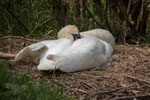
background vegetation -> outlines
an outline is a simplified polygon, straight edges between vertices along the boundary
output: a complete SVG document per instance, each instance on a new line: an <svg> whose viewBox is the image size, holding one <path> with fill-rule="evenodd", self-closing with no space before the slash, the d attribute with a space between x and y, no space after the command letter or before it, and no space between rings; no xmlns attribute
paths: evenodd
<svg viewBox="0 0 150 100"><path fill-rule="evenodd" d="M45 39L45 37L52 37L56 38L56 35L59 30L66 25L70 24L74 24L78 27L80 31L84 31L97 28L101 28L109 30L115 37L117 42L124 43L126 42L134 44L141 43L146 43L150 42L150 0L91 0L0 0L0 37L8 35L17 36L21 36L25 38L40 38ZM31 79L25 75L22 75L12 71L9 72L7 68L0 68L0 98L3 98L5 100L16 100L16 99L20 100L24 99L31 100L35 99L42 100L61 100L65 100L69 98L63 97L63 87L60 86L49 89L49 84L51 83L42 84L36 81L31 81ZM0 62L0 66L8 67L7 63Z"/></svg>
<svg viewBox="0 0 150 100"><path fill-rule="evenodd" d="M59 29L68 24L73 24L77 25L81 32L82 31L87 30L95 28L103 28L108 30L111 31L116 38L116 41L124 43L124 42L137 43L137 41L142 42L140 41L149 42L150 40L150 19L149 15L150 7L150 1L148 0L116 0L112 2L112 0L1 0L0 3L0 36L9 35L17 35L25 37L31 37L52 36L56 36L56 35L59 30Z"/></svg>
<svg viewBox="0 0 150 100"><path fill-rule="evenodd" d="M73 100L68 98L67 98L63 96L63 89L64 89L62 85L58 83L58 85L53 87L54 88L50 88L51 84L51 82L42 83L38 80L33 80L28 76L26 74L18 73L15 71L8 71L9 63L0 61L0 66L1 64L0 71L0 96L1 100Z"/></svg>

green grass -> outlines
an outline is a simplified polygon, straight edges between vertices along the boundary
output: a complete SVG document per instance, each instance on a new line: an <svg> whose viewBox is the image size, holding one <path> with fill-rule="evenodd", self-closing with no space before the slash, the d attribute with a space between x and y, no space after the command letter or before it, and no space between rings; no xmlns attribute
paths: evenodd
<svg viewBox="0 0 150 100"><path fill-rule="evenodd" d="M0 95L1 100L73 100L68 98L67 98L63 96L63 92L64 90L63 86L58 83L59 84L55 87L51 88L49 87L51 83L41 83L35 80L31 80L26 74L20 74L14 71L8 71L8 63L2 62L0 62Z"/></svg>

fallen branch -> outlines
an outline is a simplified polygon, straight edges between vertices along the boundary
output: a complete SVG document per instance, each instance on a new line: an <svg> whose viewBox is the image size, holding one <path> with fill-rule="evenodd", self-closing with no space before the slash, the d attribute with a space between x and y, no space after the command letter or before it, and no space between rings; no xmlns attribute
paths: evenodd
<svg viewBox="0 0 150 100"><path fill-rule="evenodd" d="M127 77L128 77L128 78L142 82L148 84L150 84L150 82L146 80L137 78L137 77L132 76L125 74L123 75Z"/></svg>
<svg viewBox="0 0 150 100"><path fill-rule="evenodd" d="M0 52L0 57L5 58L12 58L16 56L16 54L6 53Z"/></svg>
<svg viewBox="0 0 150 100"><path fill-rule="evenodd" d="M110 100L132 100L136 99L149 100L150 96L150 94L145 94L147 95L139 95L131 96L119 97L112 99Z"/></svg>

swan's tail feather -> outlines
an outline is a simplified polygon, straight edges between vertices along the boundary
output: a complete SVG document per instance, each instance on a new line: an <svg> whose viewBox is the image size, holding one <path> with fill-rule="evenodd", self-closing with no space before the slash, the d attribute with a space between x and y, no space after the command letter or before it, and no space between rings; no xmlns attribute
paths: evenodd
<svg viewBox="0 0 150 100"><path fill-rule="evenodd" d="M29 53L29 49L30 48L26 47L23 49L16 55L15 60L16 61L18 61L25 58L25 57L29 55L28 51Z"/></svg>
<svg viewBox="0 0 150 100"><path fill-rule="evenodd" d="M49 60L45 60L47 59L43 60L42 60L37 67L38 70L52 70L56 69L56 67L53 61Z"/></svg>
<svg viewBox="0 0 150 100"><path fill-rule="evenodd" d="M16 56L15 59L15 61L18 61L26 58L31 59L39 59L40 55L42 54L45 49L47 49L47 47L38 43L34 44L33 44L24 48L20 51L19 52Z"/></svg>

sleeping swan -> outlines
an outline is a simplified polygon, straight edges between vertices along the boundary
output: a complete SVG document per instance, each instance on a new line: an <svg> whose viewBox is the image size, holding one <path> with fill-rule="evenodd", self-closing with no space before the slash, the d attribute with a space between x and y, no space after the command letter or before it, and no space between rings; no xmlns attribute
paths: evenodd
<svg viewBox="0 0 150 100"><path fill-rule="evenodd" d="M28 58L28 57L36 59L40 59L39 65L37 67L38 70L51 70L58 69L64 72L73 72L91 68L96 67L98 67L103 64L107 62L108 59L112 53L113 49L112 46L105 42L94 37L86 35L81 35L81 39L78 39L74 41L70 39L64 39L66 38L55 40L50 40L44 41L30 45L31 46L26 47L17 54L15 58L16 61L20 60L24 58ZM74 39L76 38L75 36Z"/></svg>
<svg viewBox="0 0 150 100"><path fill-rule="evenodd" d="M47 57L49 60L54 62L55 66L57 66L57 69L59 69L64 72L73 72L88 69L96 67L100 67L103 64L107 62L113 51L113 49L111 45L97 38L91 36L85 35L81 35L81 39L78 39L73 42L70 46L71 47L66 47L66 50L62 52L60 52L56 54L49 54Z"/></svg>
<svg viewBox="0 0 150 100"><path fill-rule="evenodd" d="M70 30L64 31L64 33L67 33L66 38L62 38L57 40L48 40L36 43L26 47L23 49L16 55L15 60L16 61L22 60L23 59L27 59L31 58L37 60L39 59L40 61L38 66L37 67L38 70L51 70L58 69L64 72L73 72L87 69L95 67L98 67L107 62L113 51L113 46L112 46L108 43L102 40L92 36L88 35L80 35L78 29L72 29Z"/></svg>
<svg viewBox="0 0 150 100"><path fill-rule="evenodd" d="M113 36L109 31L102 29L95 29L91 30L82 32L79 33L82 35L88 35L93 36L102 40L108 43L114 48L115 46L115 40ZM67 34L71 34L68 32L73 32L73 33L75 32L79 32L78 28L74 25L68 25L66 26L60 30L57 34L57 37L60 38L70 38L70 35Z"/></svg>

